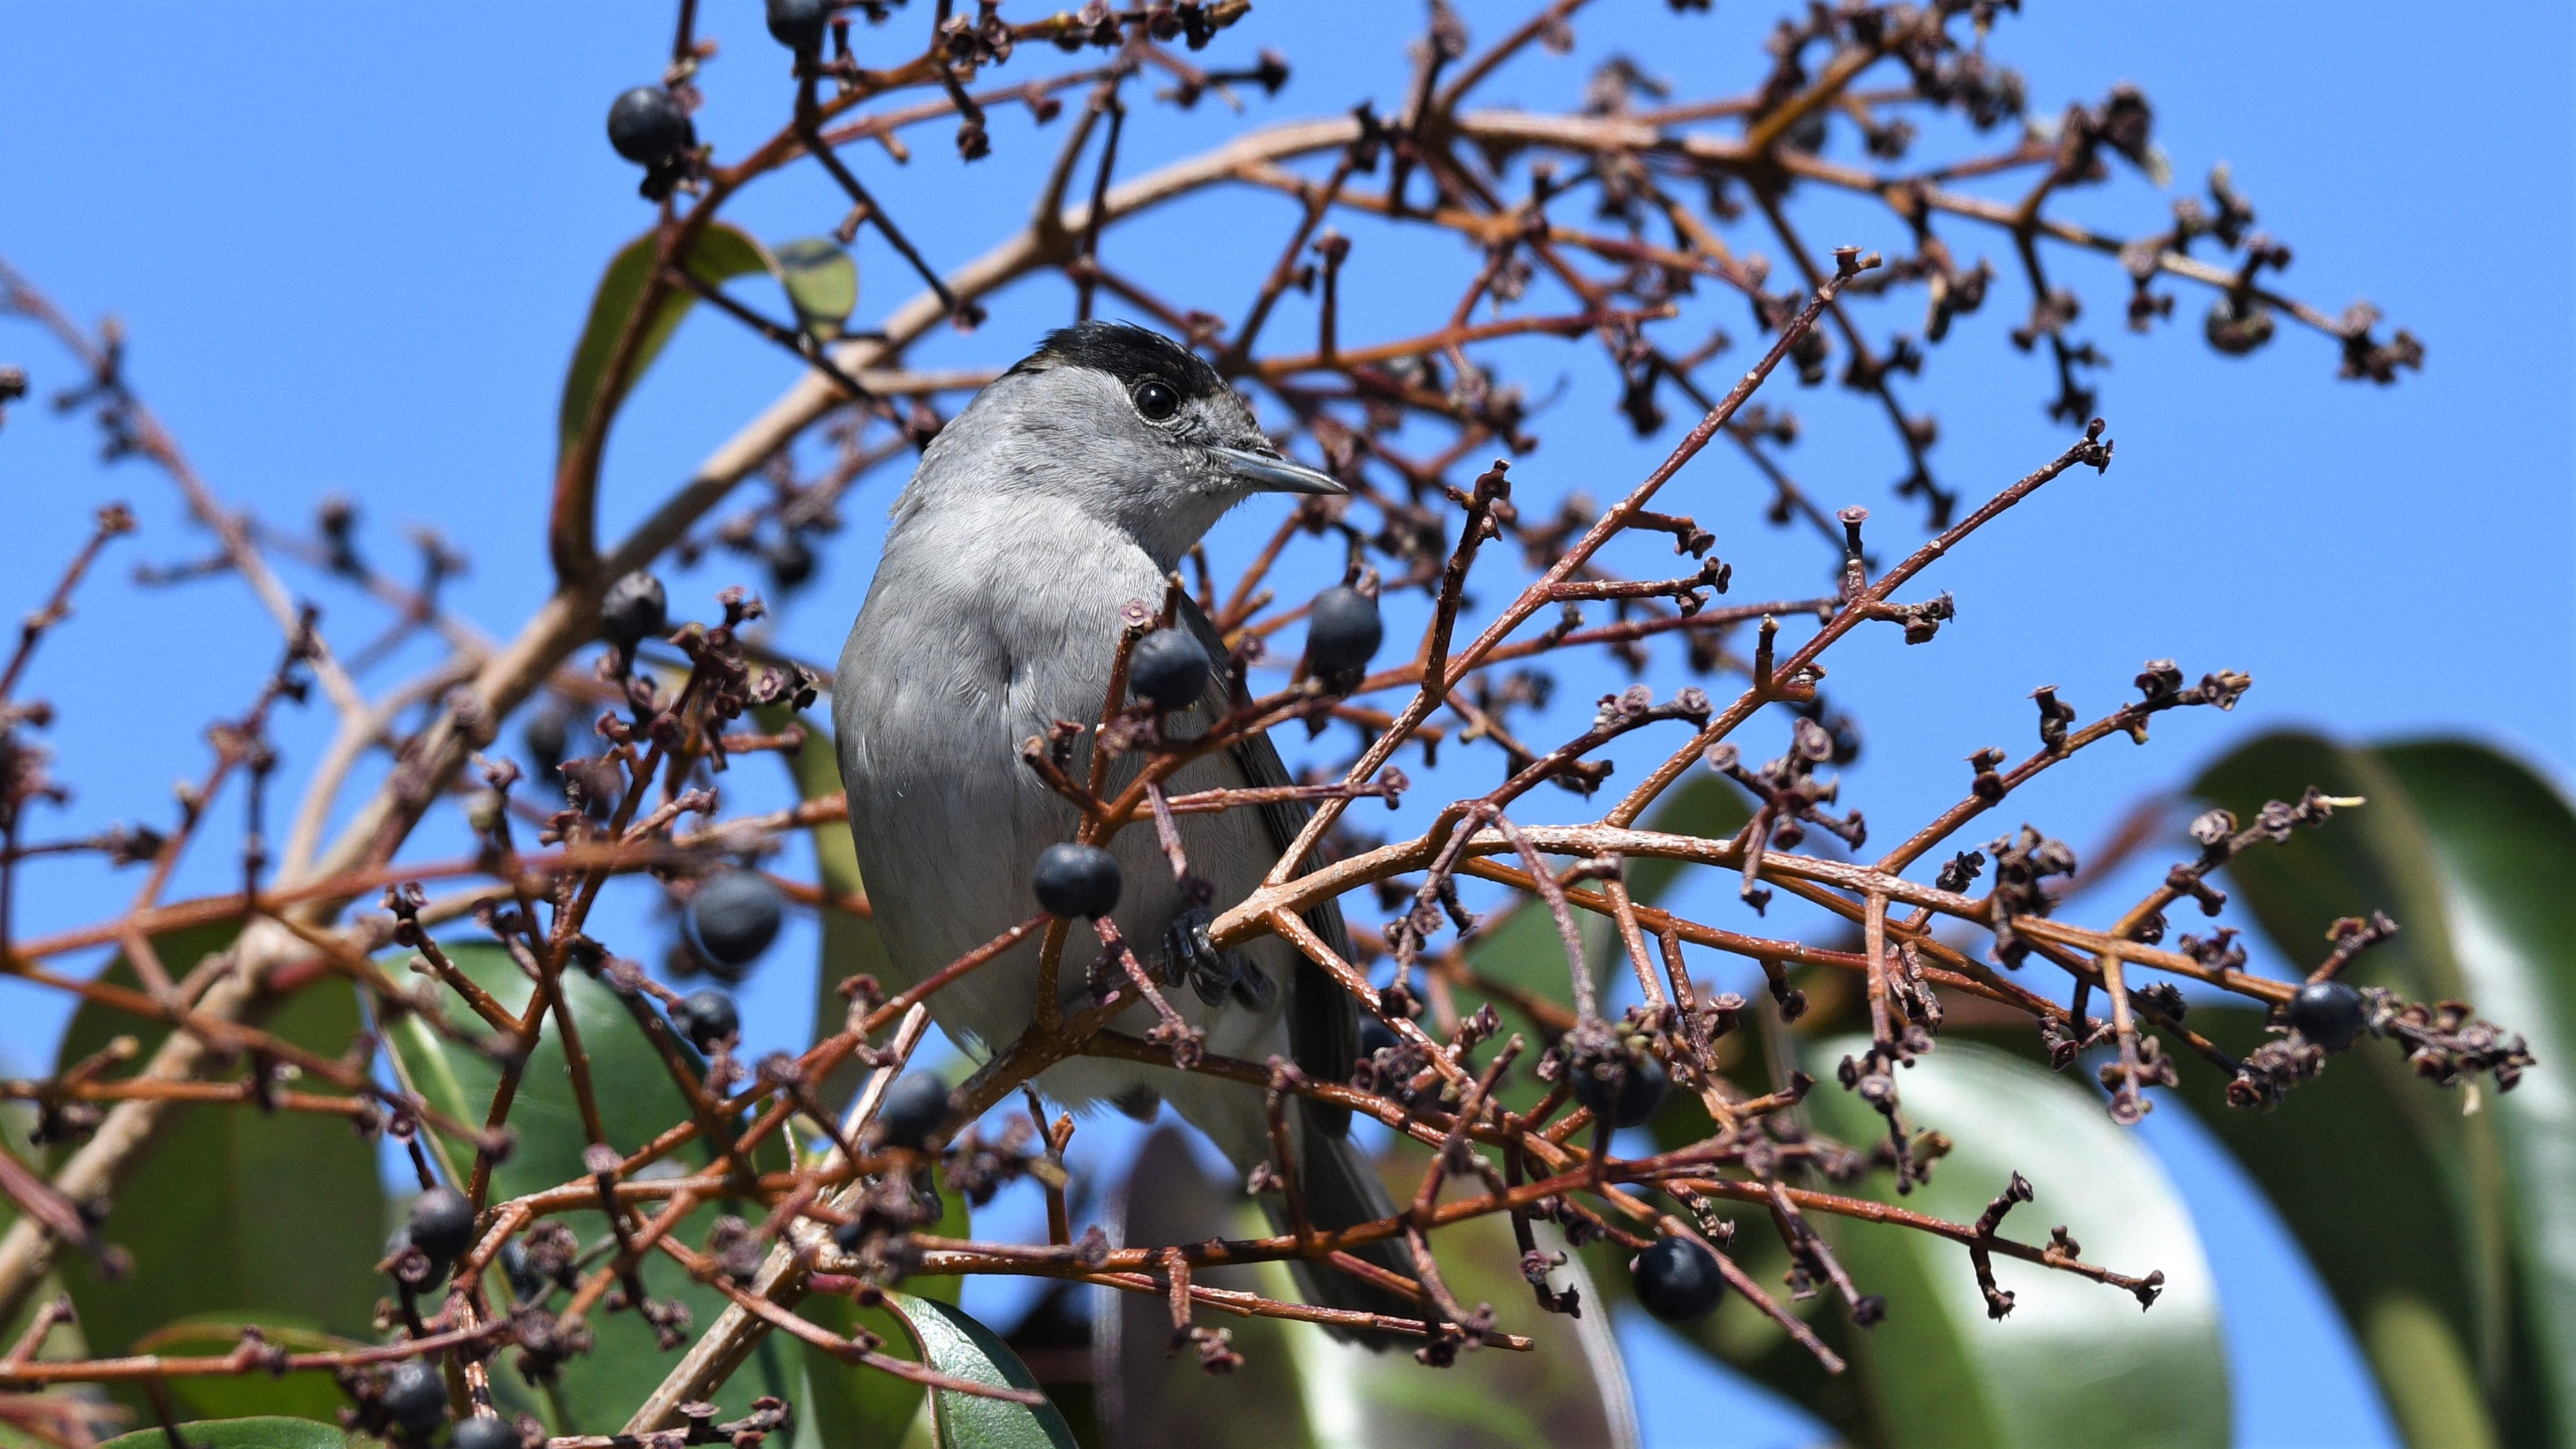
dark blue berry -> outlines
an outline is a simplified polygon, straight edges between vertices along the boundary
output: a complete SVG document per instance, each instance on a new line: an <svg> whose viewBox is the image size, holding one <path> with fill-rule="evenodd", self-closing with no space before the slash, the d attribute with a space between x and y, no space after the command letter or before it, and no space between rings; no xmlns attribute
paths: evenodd
<svg viewBox="0 0 2576 1449"><path fill-rule="evenodd" d="M834 6L834 0L766 0L766 24L774 39L801 54L819 51Z"/></svg>
<svg viewBox="0 0 2576 1449"><path fill-rule="evenodd" d="M777 887L758 871L727 870L704 881L689 901L686 918L690 940L704 959L720 972L745 967L762 954L777 936L783 920L783 903Z"/></svg>
<svg viewBox="0 0 2576 1449"><path fill-rule="evenodd" d="M450 1260L422 1254L427 1261L427 1273L418 1283L409 1282L402 1277L400 1258L412 1248L412 1241L407 1227L398 1227L390 1235L385 1244L384 1256L394 1263L392 1275L407 1291L418 1293L430 1292L445 1282L453 1265Z"/></svg>
<svg viewBox="0 0 2576 1449"><path fill-rule="evenodd" d="M943 1079L930 1072L914 1072L901 1077L888 1091L875 1117L884 1145L922 1151L932 1133L945 1121L949 1110L949 1088Z"/></svg>
<svg viewBox="0 0 2576 1449"><path fill-rule="evenodd" d="M2350 1044L2363 1029L2366 1012L2360 991L2338 980L2302 985L2286 1007L2289 1024L2307 1041L2330 1051L2341 1050Z"/></svg>
<svg viewBox="0 0 2576 1449"><path fill-rule="evenodd" d="M517 1429L498 1417L477 1415L458 1422L451 1431L450 1442L453 1449L522 1449L523 1442Z"/></svg>
<svg viewBox="0 0 2576 1449"><path fill-rule="evenodd" d="M1616 1082L1592 1070L1576 1069L1573 1088L1575 1099L1593 1112L1596 1119L1606 1119L1617 1129L1637 1126L1649 1121L1660 1106L1669 1085L1669 1076L1660 1061L1641 1053L1615 1056L1603 1068L1616 1074Z"/></svg>
<svg viewBox="0 0 2576 1449"><path fill-rule="evenodd" d="M658 86L639 86L621 93L613 103L607 122L608 137L621 158L652 168L669 162L693 142L692 126L684 109L670 92Z"/></svg>
<svg viewBox="0 0 2576 1449"><path fill-rule="evenodd" d="M510 1284L515 1298L524 1302L534 1302L543 1299L551 1285L530 1263L526 1252L521 1243L514 1239L504 1243L497 1257Z"/></svg>
<svg viewBox="0 0 2576 1449"><path fill-rule="evenodd" d="M1383 1022L1373 1017L1363 1016L1359 1040L1359 1049L1362 1057L1371 1057L1378 1051L1396 1047L1400 1044L1400 1039L1395 1031Z"/></svg>
<svg viewBox="0 0 2576 1449"><path fill-rule="evenodd" d="M1790 149L1813 155L1822 151L1827 139L1827 118L1822 106L1810 110L1790 126L1783 137L1784 144Z"/></svg>
<svg viewBox="0 0 2576 1449"><path fill-rule="evenodd" d="M408 1240L435 1262L451 1262L463 1255L474 1244L476 1213L470 1201L453 1187L438 1185L424 1190L412 1203L408 1218Z"/></svg>
<svg viewBox="0 0 2576 1449"><path fill-rule="evenodd" d="M1376 600L1349 586L1335 586L1317 595L1310 605L1307 639L1308 661L1317 674L1345 673L1366 667L1383 641L1384 628Z"/></svg>
<svg viewBox="0 0 2576 1449"><path fill-rule="evenodd" d="M667 622L667 600L662 583L651 573L639 570L623 576L610 585L602 601L602 627L606 637L628 650L645 637L664 634Z"/></svg>
<svg viewBox="0 0 2576 1449"><path fill-rule="evenodd" d="M1046 848L1039 857L1032 875L1032 886L1038 902L1049 914L1069 919L1096 919L1113 911L1124 887L1119 863L1107 851L1092 845L1061 843Z"/></svg>
<svg viewBox="0 0 2576 1449"><path fill-rule="evenodd" d="M789 534L763 552L763 557L773 584L782 594L800 586L812 576L817 561L809 545L799 535Z"/></svg>
<svg viewBox="0 0 2576 1449"><path fill-rule="evenodd" d="M1139 640L1129 655L1129 685L1134 694L1164 711L1182 710L1201 700L1213 671L1209 655L1198 639L1188 629L1158 629Z"/></svg>
<svg viewBox="0 0 2576 1449"><path fill-rule="evenodd" d="M693 992L670 1011L671 1022L700 1052L712 1054L719 1043L736 1036L739 1031L739 1019L736 1006L725 993L710 988Z"/></svg>
<svg viewBox="0 0 2576 1449"><path fill-rule="evenodd" d="M1636 1258L1632 1267L1634 1286L1639 1303L1653 1316L1667 1322L1681 1322L1700 1318L1715 1308L1724 1295L1725 1283L1713 1255L1693 1241L1682 1237L1663 1237Z"/></svg>
<svg viewBox="0 0 2576 1449"><path fill-rule="evenodd" d="M447 1417L449 1403L446 1385L435 1367L415 1359L399 1362L387 1374L382 1403L400 1427L412 1435L424 1438L434 1433Z"/></svg>
<svg viewBox="0 0 2576 1449"><path fill-rule="evenodd" d="M554 778L566 754L569 744L567 720L562 712L552 708L543 708L529 718L523 733L523 741L531 761L542 778Z"/></svg>

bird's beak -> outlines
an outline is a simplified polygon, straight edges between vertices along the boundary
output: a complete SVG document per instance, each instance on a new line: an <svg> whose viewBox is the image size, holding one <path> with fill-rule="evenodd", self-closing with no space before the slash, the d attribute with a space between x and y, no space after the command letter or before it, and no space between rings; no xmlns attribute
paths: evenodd
<svg viewBox="0 0 2576 1449"><path fill-rule="evenodd" d="M1215 447L1208 450L1241 481L1256 490L1315 495L1342 496L1349 492L1345 486L1328 475L1276 455L1267 455L1242 449Z"/></svg>

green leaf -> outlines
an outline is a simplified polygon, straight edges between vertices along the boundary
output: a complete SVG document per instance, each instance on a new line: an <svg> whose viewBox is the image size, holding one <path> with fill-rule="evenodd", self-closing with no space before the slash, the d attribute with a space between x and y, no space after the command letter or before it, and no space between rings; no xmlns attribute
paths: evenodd
<svg viewBox="0 0 2576 1449"><path fill-rule="evenodd" d="M2196 791L2245 818L2267 798L2295 799L2308 784L2371 801L2276 848L2257 847L2230 865L2229 882L2275 946L2303 969L2323 957L2325 928L2335 917L2387 910L2403 933L2363 955L2346 975L2421 1000L2468 998L2486 1018L2527 1036L2540 1063L2513 1093L2485 1096L2487 1110L2464 1116L2469 1097L2417 1079L2393 1044L2365 1041L2265 1117L2225 1108L2219 1082L2184 1073L2186 1095L2272 1200L2353 1327L2409 1444L2562 1441L2576 1412L2576 1265L2565 1261L2576 1223L2576 1116L2564 1064L2576 1043L2576 963L2549 913L2576 893L2576 828L2564 799L2535 773L2481 746L2446 741L2357 750L2308 734L2279 734L2256 740L2210 767ZM2193 1024L2238 1054L2261 1041L2259 1012L2195 1008ZM2462 1382L2485 1400L2483 1415L2462 1409Z"/></svg>
<svg viewBox="0 0 2576 1449"><path fill-rule="evenodd" d="M1468 946L1470 967L1497 985L1572 1010L1573 998L1565 948L1550 911L1536 897L1523 897L1503 920ZM1722 839L1737 833L1750 817L1735 786L1721 776L1704 772L1693 775L1664 798L1642 827L1650 831ZM1627 968L1613 919L1578 908L1576 918L1587 969L1598 988L1613 971ZM1626 878L1633 901L1650 905L1659 901L1680 877L1682 862L1650 857L1630 858ZM1508 1108L1526 1111L1542 1096L1545 1088L1526 1073L1514 1072L1498 1093ZM1461 1015L1473 1012L1488 999L1471 990L1455 992ZM1494 1000L1497 1011L1520 1015L1508 1000Z"/></svg>
<svg viewBox="0 0 2576 1449"><path fill-rule="evenodd" d="M2490 1117L2461 1115L2462 1097L2417 1079L2394 1046L2365 1039L2269 1115L2229 1108L2212 1073L2184 1073L2184 1095L2266 1193L2313 1263L2366 1353L2395 1340L2369 1332L2391 1297L2404 1301L2409 1319L2436 1314L2481 1384L2491 1389L2505 1382L2512 1329L2502 1157ZM2229 864L2228 884L2272 944L2301 972L2323 958L2332 921L2383 909L2401 924L2402 934L2360 956L2344 978L2428 1001L2465 995L2422 822L2406 790L2374 754L2309 734L2277 733L2250 742L2211 765L2193 791L2247 820L2269 799L2296 800L2307 786L2369 801L2280 844L2250 849ZM2237 1008L2194 1010L2193 1025L2239 1056L2264 1040L2258 1012ZM2444 1422L2404 1418L2407 1402L2389 1397L2409 1444L2446 1443ZM2412 1361L2372 1359L2383 1385L2416 1372ZM2391 1240L2409 1244L2402 1254L2385 1251Z"/></svg>
<svg viewBox="0 0 2576 1449"><path fill-rule="evenodd" d="M2106 1120L2098 1096L2004 1052L1950 1039L1898 1077L1908 1122L1946 1132L1956 1145L1904 1207L1957 1221L1972 1222L2018 1170L2038 1195L2006 1219L2005 1236L2044 1243L2047 1225L2064 1223L2090 1261L2136 1275L2162 1270L2165 1292L2143 1316L2132 1295L2075 1276L1997 1256L1995 1278L2017 1301L2009 1318L1991 1322L1964 1247L1928 1234L1813 1215L1862 1291L1886 1295L1887 1318L1873 1330L1845 1333L1868 1398L1861 1442L1890 1446L2223 1446L2230 1442L2227 1376L2215 1288L2188 1211L2138 1137ZM1806 1099L1819 1129L1851 1142L1884 1135L1883 1120L1854 1094L1823 1085ZM1866 1049L1862 1038L1815 1043L1808 1068L1829 1081L1831 1063Z"/></svg>
<svg viewBox="0 0 2576 1449"><path fill-rule="evenodd" d="M811 1406L803 1407L828 1444L893 1444L917 1416L925 1392L919 1386L880 1371L846 1363L810 1346L800 1346ZM874 921L827 908L821 915L821 959L817 982L815 1036L837 1028L847 1008L837 988L851 977L864 974L891 982L891 964ZM775 734L798 722L808 730L808 740L794 754L782 754L801 800L829 799L842 792L836 754L826 729L782 706L764 706L754 712L761 730ZM865 895L853 843L845 823L830 820L809 828L820 884L836 894ZM887 1340L886 1352L905 1358L908 1338L885 1309L858 1310L844 1300L816 1298L802 1310L814 1321L845 1336L862 1327ZM947 1191L937 1236L971 1238L970 1208L962 1194ZM853 1063L827 1079L821 1096L835 1109L850 1099L866 1070ZM963 1283L954 1277L914 1279L908 1285L914 1296L954 1305Z"/></svg>
<svg viewBox="0 0 2576 1449"><path fill-rule="evenodd" d="M1023 1362L998 1336L956 1307L928 1298L889 1290L885 1299L909 1328L924 1361L939 1372L980 1384L1034 1390L1038 1383ZM1052 1404L1043 1403L1033 1408L1012 1402L942 1389L932 1393L938 1443L948 1449L1079 1449L1068 1425Z"/></svg>
<svg viewBox="0 0 2576 1449"><path fill-rule="evenodd" d="M2576 1075L2576 942L2560 918L2576 894L2576 811L2548 779L2498 751L2464 741L2425 741L2380 747L2379 757L2405 787L2427 831L2447 916L2448 938L2469 997L2485 1017L2523 1034L2538 1062L2513 1091L2492 1097L2488 1104L2502 1148L2516 1243L2518 1331L2531 1335L2558 1440L2576 1423Z"/></svg>
<svg viewBox="0 0 2576 1449"><path fill-rule="evenodd" d="M2393 1416L2411 1443L2427 1449L2492 1449L2498 1442L2474 1367L2447 1320L2432 1305L2403 1291L2383 1293L2374 1299L2358 1334L2368 1360L2380 1370L2379 1381Z"/></svg>
<svg viewBox="0 0 2576 1449"><path fill-rule="evenodd" d="M1442 1273L1463 1304L1492 1303L1501 1328L1533 1338L1529 1354L1494 1348L1463 1353L1449 1370L1427 1370L1400 1346L1381 1353L1335 1341L1315 1325L1202 1311L1199 1322L1228 1330L1245 1364L1223 1378L1205 1374L1190 1353L1168 1353L1168 1308L1155 1294L1102 1293L1094 1321L1107 1443L1189 1442L1213 1449L1411 1449L1415 1446L1634 1446L1637 1434L1626 1375L1596 1289L1579 1260L1556 1272L1555 1284L1579 1292L1586 1311L1580 1320L1542 1312L1519 1271L1519 1250L1506 1218L1485 1217L1443 1227L1433 1240ZM1260 1212L1234 1184L1204 1176L1182 1134L1167 1127L1152 1135L1138 1158L1117 1211L1116 1239L1136 1246L1267 1234ZM1194 1281L1295 1302L1302 1297L1287 1265L1272 1263L1194 1273ZM1418 1184L1429 1152L1401 1138L1380 1167L1400 1201ZM1563 1243L1542 1226L1542 1250L1561 1251Z"/></svg>
<svg viewBox="0 0 2576 1449"><path fill-rule="evenodd" d="M919 1385L880 1370L843 1361L811 1345L799 1344L808 1393L797 1404L799 1415L812 1421L827 1446L893 1444L918 1416L925 1390ZM883 1351L897 1358L914 1359L908 1334L885 1308L859 1309L847 1299L834 1295L813 1295L798 1309L807 1319L846 1337L861 1327L887 1341ZM943 1217L929 1233L962 1240L972 1238L970 1206L963 1192L942 1192ZM952 1305L959 1301L963 1280L955 1276L907 1278L905 1287L913 1296Z"/></svg>
<svg viewBox="0 0 2576 1449"><path fill-rule="evenodd" d="M330 1423L348 1400L329 1373L303 1370L282 1376L263 1375L184 1377L170 1380L173 1392L188 1412L222 1420L266 1415L282 1415ZM240 1346L244 1326L256 1325L268 1343L292 1352L321 1352L368 1346L371 1340L359 1340L323 1332L309 1322L273 1312L197 1316L169 1324L135 1342L134 1352L181 1356L222 1356Z"/></svg>
<svg viewBox="0 0 2576 1449"><path fill-rule="evenodd" d="M807 237L782 243L773 250L784 286L802 328L820 340L829 341L838 337L856 306L859 288L858 274L852 258L829 237Z"/></svg>
<svg viewBox="0 0 2576 1449"><path fill-rule="evenodd" d="M657 231L644 233L619 250L601 278L567 374L559 410L559 450L567 454L580 438L605 372L632 313L652 277L660 235ZM755 238L728 223L711 221L698 235L687 262L688 273L713 287L734 277L777 269L769 253ZM641 379L697 298L689 290L674 288L665 293L647 321L623 389L604 402L612 408Z"/></svg>
<svg viewBox="0 0 2576 1449"><path fill-rule="evenodd" d="M847 1008L838 988L853 976L870 975L894 990L901 986L874 921L827 908L822 914L822 951L815 1003L815 1037L839 1029ZM781 705L755 709L756 720L765 733L782 733L790 723L802 723L809 738L794 755L782 754L801 800L837 798L844 791L831 735L817 721L800 716ZM839 895L865 896L849 826L840 821L825 821L808 829L822 887ZM853 1062L826 1081L823 1099L836 1109L853 1095L866 1069Z"/></svg>
<svg viewBox="0 0 2576 1449"><path fill-rule="evenodd" d="M1532 897L1469 949L1470 962L1482 975L1572 1008L1572 993L1562 940L1545 905ZM1734 785L1713 773L1697 773L1665 797L1642 827L1648 831L1722 839L1737 833L1750 816ZM1577 911L1587 966L1597 984L1616 966L1625 966L1613 920L1595 912ZM1636 857L1628 860L1626 879L1632 899L1643 905L1658 902L1679 877L1683 862L1653 857Z"/></svg>
<svg viewBox="0 0 2576 1449"><path fill-rule="evenodd" d="M623 1003L604 985L575 969L566 973L562 985L586 1054L609 1146L628 1154L691 1114L686 1098ZM518 1135L512 1153L493 1172L491 1201L520 1196L584 1177L586 1137L570 1083L562 1039L550 1021L526 1068L508 1120ZM592 1353L568 1361L551 1395L525 1391L558 1407L562 1433L612 1433L678 1362L678 1352L663 1352L638 1313L598 1310L589 1319L597 1341ZM485 1121L500 1072L487 1058L440 1038L413 1016L395 1025L389 1034L419 1090L442 1110L468 1123ZM448 957L511 1012L523 1011L533 985L501 946L485 942L445 944ZM701 1332L728 1306L720 1292L692 1281L676 1262L657 1252L644 1257L641 1274L651 1297L683 1303ZM792 1395L790 1357L766 1342L760 1353L713 1398L731 1417L740 1415L759 1394ZM585 1243L601 1240L609 1226L597 1212L560 1215ZM676 1236L699 1242L723 1207L711 1204L683 1222ZM445 1003L449 1021L474 1022L470 1008L450 992ZM703 1143L673 1154L693 1169L708 1160ZM450 1143L460 1166L473 1158L470 1144ZM510 1291L496 1270L491 1280L498 1295Z"/></svg>
<svg viewBox="0 0 2576 1449"><path fill-rule="evenodd" d="M370 1334L374 1304L384 1285L373 1273L386 1232L386 1209L375 1147L340 1116L224 1104L199 1104L170 1108L155 1144L118 1192L103 1235L132 1254L133 1271L117 1283L104 1282L90 1261L67 1259L61 1272L94 1353L121 1354L151 1331L191 1317L278 1318L353 1336ZM345 982L325 980L299 990L261 1024L287 1041L336 1058L361 1034L356 994ZM166 1035L165 1028L86 1002L65 1029L58 1066L74 1064L123 1034L137 1038L144 1061ZM207 1395L207 1380L173 1381L182 1405L200 1413L299 1408L307 1402L306 1384L262 1378ZM155 936L155 954L175 980L230 943L237 931L227 924ZM130 964L120 956L104 978L129 987L138 983Z"/></svg>
<svg viewBox="0 0 2576 1449"><path fill-rule="evenodd" d="M1309 1402L1319 1384L1303 1368L1292 1325L1276 1320L1201 1312L1200 1322L1227 1330L1243 1364L1222 1377L1202 1371L1193 1352L1171 1353L1168 1303L1158 1295L1094 1289L1090 1301L1096 1399L1103 1442L1121 1444L1191 1443L1195 1449L1303 1449L1320 1444ZM1116 1242L1146 1246L1268 1234L1258 1209L1235 1188L1202 1173L1184 1131L1166 1124L1149 1134L1114 1194L1103 1226ZM1236 1267L1197 1270L1192 1281L1211 1288L1298 1296L1287 1272Z"/></svg>
<svg viewBox="0 0 2576 1449"><path fill-rule="evenodd" d="M345 1449L355 1441L334 1425L295 1417L257 1416L181 1423L181 1435L192 1449ZM131 1432L106 1441L99 1449L170 1449L166 1431L155 1427Z"/></svg>
<svg viewBox="0 0 2576 1449"><path fill-rule="evenodd" d="M28 1140L37 1116L32 1102L14 1101L0 1106L0 1141L23 1162L42 1166L44 1155ZM40 1308L66 1296L59 1266L46 1272L0 1331L0 1337L14 1343L22 1337ZM42 1361L78 1360L92 1357L77 1319L56 1326L35 1356ZM96 1388L91 1385L64 1382L30 1396L34 1401L96 1398ZM44 1442L19 1429L0 1424L0 1449L48 1449ZM14 1205L0 1199L0 1229L14 1222L18 1215Z"/></svg>

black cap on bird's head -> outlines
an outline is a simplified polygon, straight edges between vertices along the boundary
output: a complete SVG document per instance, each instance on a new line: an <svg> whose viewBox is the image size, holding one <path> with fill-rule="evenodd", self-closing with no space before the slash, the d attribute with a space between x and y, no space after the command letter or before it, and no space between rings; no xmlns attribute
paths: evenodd
<svg viewBox="0 0 2576 1449"><path fill-rule="evenodd" d="M1131 389L1149 381L1159 381L1172 388L1183 401L1204 401L1227 392L1225 381L1212 365L1171 338L1146 328L1128 323L1087 321L1048 333L1033 354L1013 368L1013 372L1054 365L1084 367L1107 373Z"/></svg>

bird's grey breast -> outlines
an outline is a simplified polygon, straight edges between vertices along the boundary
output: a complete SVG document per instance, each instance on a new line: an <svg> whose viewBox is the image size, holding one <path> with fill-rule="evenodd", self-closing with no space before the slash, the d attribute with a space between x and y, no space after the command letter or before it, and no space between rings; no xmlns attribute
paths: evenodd
<svg viewBox="0 0 2576 1449"><path fill-rule="evenodd" d="M1009 517L955 504L905 515L890 535L878 575L845 647L835 692L835 725L861 869L890 960L908 979L918 979L1034 914L1029 874L1044 847L1073 837L1079 814L1022 762L1021 745L1061 720L1089 727L1102 711L1127 601L1159 602L1164 580L1157 563L1125 536L1074 511L1016 508ZM1022 950L942 994L941 1023L995 1046L1026 1024L1035 987L1033 954ZM1150 827L1136 827L1111 842L1127 884L1116 918L1148 966L1156 962L1163 929L1184 902ZM1250 816L1188 818L1184 833L1194 869L1219 890L1219 907L1251 889L1274 855ZM1175 791L1246 783L1222 754L1190 765L1172 783ZM1078 945L1068 952L1064 986L1075 985L1089 953ZM1074 749L1075 777L1087 772L1089 732ZM1112 777L1132 777L1133 756ZM1173 721L1195 731L1206 720Z"/></svg>

